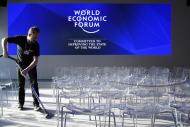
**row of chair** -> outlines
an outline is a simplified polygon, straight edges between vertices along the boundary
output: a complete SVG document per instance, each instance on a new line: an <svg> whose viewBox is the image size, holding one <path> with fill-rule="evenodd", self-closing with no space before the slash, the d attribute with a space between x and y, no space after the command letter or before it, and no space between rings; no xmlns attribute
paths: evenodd
<svg viewBox="0 0 190 127"><path fill-rule="evenodd" d="M189 94L188 90L190 90L189 73L190 72L188 68L175 68L171 69L163 67L149 67L151 68L143 67L58 67L56 70L56 75L52 78L53 80L52 87L54 91L54 95L56 98L57 115L58 127L59 125L61 116L61 126L66 126L67 116L69 114L73 114L88 115L90 120L92 120L92 115L94 118L96 126L101 125L116 126L120 123L117 121L121 121L121 126L125 126L126 122L124 121L127 119L131 119L134 126L137 127L139 119L150 118L150 126L154 127L155 125L156 118L163 114L169 114L170 118L173 122L175 126L183 126L182 118L182 114L189 115ZM97 116L99 119L99 124L97 121Z"/></svg>

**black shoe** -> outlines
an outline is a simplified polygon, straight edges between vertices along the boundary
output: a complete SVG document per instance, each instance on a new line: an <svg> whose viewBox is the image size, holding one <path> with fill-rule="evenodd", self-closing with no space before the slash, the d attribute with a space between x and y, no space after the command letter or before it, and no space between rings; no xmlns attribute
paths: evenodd
<svg viewBox="0 0 190 127"><path fill-rule="evenodd" d="M18 108L18 109L22 111L23 109L24 111L23 105L19 105Z"/></svg>
<svg viewBox="0 0 190 127"><path fill-rule="evenodd" d="M35 111L40 111L41 109L42 108L38 105L35 105L34 108Z"/></svg>

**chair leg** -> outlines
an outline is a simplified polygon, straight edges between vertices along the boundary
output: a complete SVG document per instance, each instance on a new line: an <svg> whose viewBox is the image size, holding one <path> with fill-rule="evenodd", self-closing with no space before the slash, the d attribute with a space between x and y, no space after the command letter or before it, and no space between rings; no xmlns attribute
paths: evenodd
<svg viewBox="0 0 190 127"><path fill-rule="evenodd" d="M133 123L134 127L137 127L137 115L132 115Z"/></svg>
<svg viewBox="0 0 190 127"><path fill-rule="evenodd" d="M133 122L133 126L135 127L135 122L133 114L132 116Z"/></svg>
<svg viewBox="0 0 190 127"><path fill-rule="evenodd" d="M56 108L57 120L57 127L59 127L59 109L60 111L59 107L60 109L59 105L60 107L59 98L59 94L57 95L56 104L57 105Z"/></svg>
<svg viewBox="0 0 190 127"><path fill-rule="evenodd" d="M155 114L152 114L151 123L151 127L154 127L155 123Z"/></svg>
<svg viewBox="0 0 190 127"><path fill-rule="evenodd" d="M183 127L182 116L181 112L180 115L180 127Z"/></svg>
<svg viewBox="0 0 190 127"><path fill-rule="evenodd" d="M2 95L3 97L2 90L0 88L0 95L1 99L0 97L1 107L1 117L3 117L3 99Z"/></svg>
<svg viewBox="0 0 190 127"><path fill-rule="evenodd" d="M104 120L105 118L104 123L104 127L106 127L106 125L107 119L106 121L107 118L105 114L104 116Z"/></svg>
<svg viewBox="0 0 190 127"><path fill-rule="evenodd" d="M63 106L61 109L61 127L63 127Z"/></svg>
<svg viewBox="0 0 190 127"><path fill-rule="evenodd" d="M7 89L5 89L6 99L6 103L8 106L8 101L9 97L8 99L8 93Z"/></svg>
<svg viewBox="0 0 190 127"><path fill-rule="evenodd" d="M135 115L136 117L134 118L136 118L135 122L136 126L137 127L138 123L137 125L138 117L139 116Z"/></svg>
<svg viewBox="0 0 190 127"><path fill-rule="evenodd" d="M125 113L123 111L122 120L122 127L124 127L124 121Z"/></svg>
<svg viewBox="0 0 190 127"><path fill-rule="evenodd" d="M110 127L111 117L110 119L111 115L111 111L109 111L109 116L108 127Z"/></svg>
<svg viewBox="0 0 190 127"><path fill-rule="evenodd" d="M95 116L95 121L96 127L97 127L97 123L96 114Z"/></svg>
<svg viewBox="0 0 190 127"><path fill-rule="evenodd" d="M178 117L177 110L175 108L175 114L176 122L178 125Z"/></svg>
<svg viewBox="0 0 190 127"><path fill-rule="evenodd" d="M151 124L150 122L151 126L152 127L153 127L153 115L151 115Z"/></svg>
<svg viewBox="0 0 190 127"><path fill-rule="evenodd" d="M112 114L114 122L114 127L116 127L116 121L114 112L112 112Z"/></svg>
<svg viewBox="0 0 190 127"><path fill-rule="evenodd" d="M133 123L134 127L136 127L135 123L135 119L134 115L132 115Z"/></svg>
<svg viewBox="0 0 190 127"><path fill-rule="evenodd" d="M99 123L100 127L101 127L101 116L99 114Z"/></svg>
<svg viewBox="0 0 190 127"><path fill-rule="evenodd" d="M64 127L66 127L66 125L67 113L65 113L64 123Z"/></svg>
<svg viewBox="0 0 190 127"><path fill-rule="evenodd" d="M89 121L93 120L91 119L91 115L89 115Z"/></svg>
<svg viewBox="0 0 190 127"><path fill-rule="evenodd" d="M172 117L174 121L174 126L177 127L176 119L173 111L172 111L171 115L172 113Z"/></svg>

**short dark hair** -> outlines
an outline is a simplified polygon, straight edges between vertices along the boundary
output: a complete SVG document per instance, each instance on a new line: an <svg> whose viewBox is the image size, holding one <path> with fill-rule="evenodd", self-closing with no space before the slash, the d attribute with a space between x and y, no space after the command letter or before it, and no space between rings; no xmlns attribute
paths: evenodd
<svg viewBox="0 0 190 127"><path fill-rule="evenodd" d="M0 7L7 7L7 0L1 0L0 5Z"/></svg>
<svg viewBox="0 0 190 127"><path fill-rule="evenodd" d="M31 26L33 27L30 27L29 31L34 32L40 33L40 31L39 27L35 26Z"/></svg>

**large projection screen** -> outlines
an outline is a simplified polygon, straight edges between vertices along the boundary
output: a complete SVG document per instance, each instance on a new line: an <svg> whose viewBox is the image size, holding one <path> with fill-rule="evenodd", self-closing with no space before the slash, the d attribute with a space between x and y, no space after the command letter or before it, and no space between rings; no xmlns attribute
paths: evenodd
<svg viewBox="0 0 190 127"><path fill-rule="evenodd" d="M171 4L61 4L51 3L47 4L41 3L35 4L23 3L25 4L10 3L8 6L8 36L26 35L30 26L38 26L41 30L39 41L41 55L172 55L172 31L171 27L172 9ZM12 55L16 55L16 45L10 44L9 50Z"/></svg>

